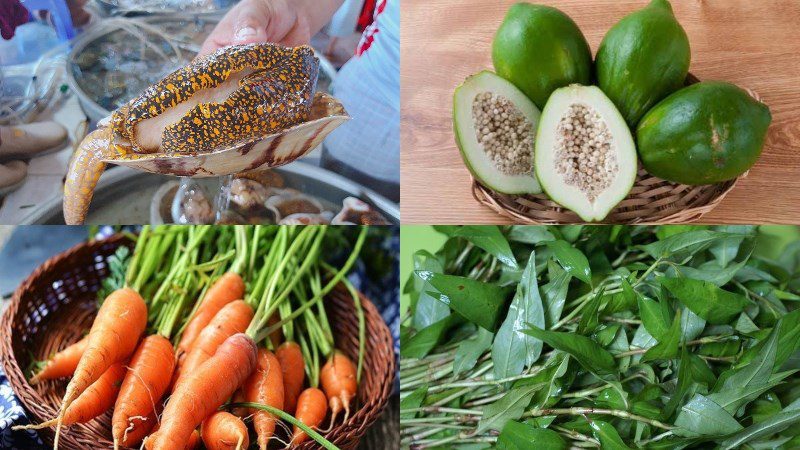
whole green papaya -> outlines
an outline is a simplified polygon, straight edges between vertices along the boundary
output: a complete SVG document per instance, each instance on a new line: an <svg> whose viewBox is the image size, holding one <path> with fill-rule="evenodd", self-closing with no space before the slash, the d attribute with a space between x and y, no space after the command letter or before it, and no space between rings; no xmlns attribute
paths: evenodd
<svg viewBox="0 0 800 450"><path fill-rule="evenodd" d="M510 81L528 96L539 108L543 109L551 93L558 88L576 83L586 85L591 84L592 68L592 59L591 50L584 36L574 21L560 10L548 6L525 3L517 3L510 8L493 41L492 53L493 63L497 74Z"/></svg>
<svg viewBox="0 0 800 450"><path fill-rule="evenodd" d="M666 0L653 0L648 6L625 17L612 27L601 42L596 59L598 85L616 105L631 128L635 128L642 116L659 101L683 86L689 70L691 56L688 38L684 30L675 18L670 3Z"/></svg>
<svg viewBox="0 0 800 450"><path fill-rule="evenodd" d="M712 184L732 179L748 170L757 160L762 150L771 120L771 115L768 107L750 96L742 89L729 83L709 81L692 85L672 94L651 109L640 122L636 133L640 158L644 166L651 174L670 181L692 185Z"/></svg>

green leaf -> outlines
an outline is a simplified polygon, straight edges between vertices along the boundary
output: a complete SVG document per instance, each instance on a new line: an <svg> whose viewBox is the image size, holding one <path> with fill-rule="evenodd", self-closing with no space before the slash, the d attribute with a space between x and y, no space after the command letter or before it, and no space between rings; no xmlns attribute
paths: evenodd
<svg viewBox="0 0 800 450"><path fill-rule="evenodd" d="M731 233L719 232L708 230L697 230L676 234L643 246L643 248L648 254L654 258L665 258L669 257L686 258L706 249L713 244L718 244L727 240L737 240L748 236L737 233Z"/></svg>
<svg viewBox="0 0 800 450"><path fill-rule="evenodd" d="M735 325L734 324L734 329L738 332L745 335L750 335L761 330L744 311L739 317Z"/></svg>
<svg viewBox="0 0 800 450"><path fill-rule="evenodd" d="M750 426L731 436L721 442L720 447L725 450L742 448L746 443L781 432L800 421L800 398L791 403L779 413L764 421Z"/></svg>
<svg viewBox="0 0 800 450"><path fill-rule="evenodd" d="M685 342L693 340L700 336L703 332L706 326L706 321L697 315L689 309L685 307L680 307L681 315L681 319L682 341Z"/></svg>
<svg viewBox="0 0 800 450"><path fill-rule="evenodd" d="M517 268L518 264L509 245L507 240L500 230L497 226L463 226L456 229L451 235L455 237L462 237L495 257L502 263L512 268Z"/></svg>
<svg viewBox="0 0 800 450"><path fill-rule="evenodd" d="M714 393L709 395L708 398L718 404L729 413L733 415L741 407L746 405L764 393L780 384L785 379L797 371L787 371L770 377L766 383L751 383L747 385L732 386L719 392Z"/></svg>
<svg viewBox="0 0 800 450"><path fill-rule="evenodd" d="M510 306L506 317L496 334L492 348L492 355L495 378L500 379L521 374L525 367L529 367L539 358L542 348L542 341L527 335L522 332L527 322L543 328L545 324L544 309L537 282L535 252L531 252L528 262L523 272L521 280L517 287L517 292Z"/></svg>
<svg viewBox="0 0 800 450"><path fill-rule="evenodd" d="M573 242L577 241L581 234L584 228L584 225L562 225L558 226L551 226L547 228L557 237L569 242Z"/></svg>
<svg viewBox="0 0 800 450"><path fill-rule="evenodd" d="M483 414L476 428L475 434L479 434L489 429L501 430L509 420L517 420L521 418L526 408L530 403L534 393L544 387L544 382L511 388L501 398L483 408Z"/></svg>
<svg viewBox="0 0 800 450"><path fill-rule="evenodd" d="M592 435L600 442L602 450L633 450L626 445L613 425L603 421L590 419L589 424L592 430Z"/></svg>
<svg viewBox="0 0 800 450"><path fill-rule="evenodd" d="M573 357L587 370L603 378L612 375L616 376L616 363L614 357L590 338L573 333L546 331L528 324L531 328L523 332L543 341L553 348L568 353Z"/></svg>
<svg viewBox="0 0 800 450"><path fill-rule="evenodd" d="M779 329L775 365L779 367L783 365L800 347L800 309L784 314L775 328ZM762 353L766 340L760 342L746 351L738 362L737 366L748 364Z"/></svg>
<svg viewBox="0 0 800 450"><path fill-rule="evenodd" d="M725 226L716 227L716 230L719 231L737 234L741 234L741 237L735 237L728 239L723 239L711 245L709 250L714 256L721 267L725 267L736 258L741 244L744 240L746 236L751 235L755 232L755 227L744 225L729 225Z"/></svg>
<svg viewBox="0 0 800 450"><path fill-rule="evenodd" d="M498 438L496 448L499 450L526 450L532 448L539 450L568 450L568 444L557 432L543 428L538 428L528 424L509 420L503 428Z"/></svg>
<svg viewBox="0 0 800 450"><path fill-rule="evenodd" d="M627 392L622 389L620 383L614 383L616 385L605 389L598 394L595 399L595 405L598 407L612 409L627 410L628 408Z"/></svg>
<svg viewBox="0 0 800 450"><path fill-rule="evenodd" d="M432 325L417 332L408 339L401 342L401 347L400 352L402 357L409 358L421 358L428 354L439 342L449 328L453 325L458 322L458 317L451 315Z"/></svg>
<svg viewBox="0 0 800 450"><path fill-rule="evenodd" d="M511 227L511 229L506 238L510 241L519 242L529 244L538 244L548 241L552 241L556 239L546 226L524 226L516 225Z"/></svg>
<svg viewBox="0 0 800 450"><path fill-rule="evenodd" d="M799 295L779 289L775 289L773 292L778 299L786 301L800 301L800 295Z"/></svg>
<svg viewBox="0 0 800 450"><path fill-rule="evenodd" d="M730 413L726 412L722 407L701 394L696 394L689 402L682 407L674 423L678 428L673 431L675 435L686 437L709 436L723 436L738 432L743 428Z"/></svg>
<svg viewBox="0 0 800 450"><path fill-rule="evenodd" d="M427 394L428 388L427 384L419 387L409 394L400 400L400 410L415 409L420 407ZM414 412L401 413L399 418L404 419L410 419L415 417L417 413Z"/></svg>
<svg viewBox="0 0 800 450"><path fill-rule="evenodd" d="M489 283L482 282L468 278L434 273L427 271L416 271L417 276L426 280L436 290L429 293L471 322L488 330L494 332L502 315L505 311L505 307L510 287L502 287Z"/></svg>
<svg viewBox="0 0 800 450"><path fill-rule="evenodd" d="M770 334L763 349L748 365L738 368L729 369L728 373L723 373L721 377L724 381L720 388L714 391L719 392L754 385L761 385L767 383L774 370L777 352L778 338L778 326Z"/></svg>
<svg viewBox="0 0 800 450"><path fill-rule="evenodd" d="M623 277L620 282L622 290L621 292L611 295L606 305L605 310L608 314L614 314L622 311L633 310L637 303L639 294L632 288L629 281Z"/></svg>
<svg viewBox="0 0 800 450"><path fill-rule="evenodd" d="M758 423L768 419L774 415L780 413L782 405L778 397L772 391L764 395L753 402L752 408L749 411L751 415L753 423Z"/></svg>
<svg viewBox="0 0 800 450"><path fill-rule="evenodd" d="M545 388L537 392L534 396L531 406L542 408L551 406L558 402L571 382L574 371L570 371L570 357L566 354L555 355L547 364L553 364L531 378L518 381L514 384L527 384L545 382Z"/></svg>
<svg viewBox="0 0 800 450"><path fill-rule="evenodd" d="M721 287L730 282L734 277L739 278L742 273L748 268L747 264L756 246L756 239L749 239L745 245L740 250L741 256L739 262L733 262L723 266L716 260L706 262L697 267L685 266L679 266L678 270L671 268L668 272L688 278L696 279L710 282Z"/></svg>
<svg viewBox="0 0 800 450"><path fill-rule="evenodd" d="M453 372L457 375L468 371L475 367L477 360L484 352L490 348L494 337L492 333L483 328L478 327L477 331L474 335L460 343L455 353L453 365Z"/></svg>
<svg viewBox="0 0 800 450"><path fill-rule="evenodd" d="M418 274L427 272L440 273L444 271L440 261L436 257L425 251L421 251L414 254L414 262L415 270L413 279L415 292L418 292L418 296L415 306L412 326L417 329L423 329L441 320L450 315L450 310L449 306L441 302L435 297L430 295L428 291L431 290L428 281L418 276Z"/></svg>
<svg viewBox="0 0 800 450"><path fill-rule="evenodd" d="M670 418L679 405L683 403L684 399L689 392L691 387L695 382L692 372L692 363L687 348L683 347L681 350L681 355L678 372L676 386L671 396L664 409L664 417Z"/></svg>
<svg viewBox="0 0 800 450"><path fill-rule="evenodd" d="M588 303L581 312L581 319L577 328L577 332L581 334L590 334L595 331L599 324L599 311L601 302L603 295L603 289L601 289Z"/></svg>
<svg viewBox="0 0 800 450"><path fill-rule="evenodd" d="M660 278L661 285L665 287L668 291L693 312L709 322L716 325L726 324L730 322L747 307L750 303L744 296L723 290L712 283L686 278Z"/></svg>
<svg viewBox="0 0 800 450"><path fill-rule="evenodd" d="M566 241L559 240L545 243L553 252L555 258L566 271L587 284L591 284L591 271L588 260L584 254Z"/></svg>
<svg viewBox="0 0 800 450"><path fill-rule="evenodd" d="M666 359L672 359L677 357L679 353L679 348L681 337L681 317L680 310L678 310L671 326L667 332L663 335L661 339L658 339L659 343L649 349L642 357L641 362L645 362Z"/></svg>
<svg viewBox="0 0 800 450"><path fill-rule="evenodd" d="M669 306L663 301L659 302L640 295L638 298L638 305L642 323L650 335L660 341L663 336L670 330L671 316Z"/></svg>
<svg viewBox="0 0 800 450"><path fill-rule="evenodd" d="M698 441L698 439L692 439L672 437L668 437L650 443L643 448L650 450L680 450L688 447L694 443Z"/></svg>
<svg viewBox="0 0 800 450"><path fill-rule="evenodd" d="M560 320L568 291L571 274L552 261L548 261L549 282L540 288L541 294L544 304L546 323L547 328L550 328Z"/></svg>

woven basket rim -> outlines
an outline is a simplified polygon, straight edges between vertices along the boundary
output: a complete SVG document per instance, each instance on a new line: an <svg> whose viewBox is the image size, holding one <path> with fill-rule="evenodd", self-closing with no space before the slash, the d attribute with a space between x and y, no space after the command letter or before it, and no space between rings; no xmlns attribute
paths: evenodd
<svg viewBox="0 0 800 450"><path fill-rule="evenodd" d="M635 184L626 198L616 206L603 221L592 223L655 225L688 223L696 221L715 208L733 189L739 180L748 176L747 172L731 180L711 185L691 186L667 181L651 175L644 170L640 165ZM521 195L500 193L481 183L470 173L472 194L476 201L498 214L521 224L544 225L586 223L576 214L552 201L546 194L529 194ZM691 85L700 81L695 75L689 72L685 85ZM755 100L762 102L762 98L752 89L744 89Z"/></svg>
<svg viewBox="0 0 800 450"><path fill-rule="evenodd" d="M14 350L15 339L19 339L14 330L14 324L26 293L53 268L82 252L90 254L106 245L114 246L129 245L132 241L122 234L116 234L104 239L86 241L53 256L39 266L18 286L0 320L0 360L14 392L32 424L37 423L53 417L42 417L36 409L46 410L48 414L54 415L58 412L51 407L40 392L29 384ZM384 363L383 367L371 367L378 382L369 393L365 392L366 401L359 401L356 410L345 423L339 420L333 429L323 435L334 444L343 448L353 448L369 426L380 416L393 391L396 364L391 333L373 303L363 293L357 292L364 312L367 331L367 347L378 356L374 357ZM95 442L100 449L107 439L92 432L90 426L94 422L72 426L68 434L62 434L62 448L86 448L84 443L70 446L70 442ZM326 307L332 300L352 302L349 291L341 284L336 286L326 298ZM38 431L40 437L46 442L52 442L53 429L47 428ZM321 448L313 440L295 447L299 449ZM370 342L376 343L371 350ZM359 395L362 389L359 385Z"/></svg>

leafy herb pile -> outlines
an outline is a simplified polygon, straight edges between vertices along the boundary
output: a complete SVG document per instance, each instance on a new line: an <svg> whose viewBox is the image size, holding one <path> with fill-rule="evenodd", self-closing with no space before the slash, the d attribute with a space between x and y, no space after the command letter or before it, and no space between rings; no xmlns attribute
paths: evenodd
<svg viewBox="0 0 800 450"><path fill-rule="evenodd" d="M414 256L415 269L404 288L411 297L411 309L401 328L401 427L403 448L515 449L628 448L665 449L800 449L800 308L800 241L789 244L775 260L756 255L763 238L757 227L594 227L436 227L450 237L437 252L419 251Z"/></svg>

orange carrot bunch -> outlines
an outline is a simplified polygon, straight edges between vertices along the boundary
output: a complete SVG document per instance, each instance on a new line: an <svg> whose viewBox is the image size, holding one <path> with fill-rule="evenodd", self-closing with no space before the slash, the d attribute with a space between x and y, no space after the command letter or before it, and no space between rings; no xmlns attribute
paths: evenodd
<svg viewBox="0 0 800 450"><path fill-rule="evenodd" d="M323 425L329 416L331 429L343 411L347 422L357 390L357 369L351 360L336 349L321 299L344 278L364 240L366 229L361 230L352 255L339 272L318 263L326 227L275 228L143 227L123 280L108 289L87 336L53 355L31 379L31 384L71 376L57 416L43 423L22 428L56 427L54 446L57 450L61 427L89 422L112 409L111 432L115 450L122 447L155 450L197 449L201 444L208 450L243 450L251 445L248 425L252 424L259 450L266 450L273 439L293 447L311 438L325 444ZM330 275L323 285L323 273Z"/></svg>

